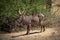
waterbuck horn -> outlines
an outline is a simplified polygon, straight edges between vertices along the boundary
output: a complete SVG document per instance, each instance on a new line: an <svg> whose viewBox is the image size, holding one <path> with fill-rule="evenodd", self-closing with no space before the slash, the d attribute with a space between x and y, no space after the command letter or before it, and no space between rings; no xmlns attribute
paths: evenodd
<svg viewBox="0 0 60 40"><path fill-rule="evenodd" d="M19 14L21 14L20 8L19 11L18 10Z"/></svg>

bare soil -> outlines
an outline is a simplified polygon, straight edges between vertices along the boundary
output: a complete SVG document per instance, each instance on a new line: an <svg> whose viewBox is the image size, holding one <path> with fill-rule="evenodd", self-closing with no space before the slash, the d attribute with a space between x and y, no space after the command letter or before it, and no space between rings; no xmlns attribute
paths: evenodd
<svg viewBox="0 0 60 40"><path fill-rule="evenodd" d="M34 31L31 30L29 35L25 35L26 31L19 32L15 33L11 33L5 34L0 34L0 40L60 40L60 27L56 27L54 28L47 28L45 32L40 33L39 30L32 30Z"/></svg>

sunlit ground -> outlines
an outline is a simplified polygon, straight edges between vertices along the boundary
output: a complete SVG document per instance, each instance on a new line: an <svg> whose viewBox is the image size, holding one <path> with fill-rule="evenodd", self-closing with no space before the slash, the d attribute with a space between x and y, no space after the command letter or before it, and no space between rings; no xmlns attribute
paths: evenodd
<svg viewBox="0 0 60 40"><path fill-rule="evenodd" d="M53 28L47 28L45 32L39 33L40 30L34 30L32 31L31 29L30 33L32 34L28 35L23 35L27 32L26 31L18 32L19 33L14 33L4 34L0 34L0 40L60 40L60 27L57 27ZM37 33L34 32L39 32Z"/></svg>

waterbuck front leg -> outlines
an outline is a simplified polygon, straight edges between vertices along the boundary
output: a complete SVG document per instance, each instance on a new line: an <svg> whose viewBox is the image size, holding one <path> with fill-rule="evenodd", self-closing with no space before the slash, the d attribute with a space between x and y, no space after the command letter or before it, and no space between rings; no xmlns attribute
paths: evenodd
<svg viewBox="0 0 60 40"><path fill-rule="evenodd" d="M30 32L30 29L31 25L32 24L27 25L27 34L26 32L27 36Z"/></svg>
<svg viewBox="0 0 60 40"><path fill-rule="evenodd" d="M45 30L45 26L41 25L41 31L39 32L44 32Z"/></svg>

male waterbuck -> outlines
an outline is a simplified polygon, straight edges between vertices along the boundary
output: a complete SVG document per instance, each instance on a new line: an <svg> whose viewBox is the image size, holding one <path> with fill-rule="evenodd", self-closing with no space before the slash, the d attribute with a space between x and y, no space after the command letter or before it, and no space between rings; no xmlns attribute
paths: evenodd
<svg viewBox="0 0 60 40"><path fill-rule="evenodd" d="M41 31L39 32L45 31L45 27L43 25L42 27L42 22L44 18L44 15L42 14L30 15L29 16L25 15L21 12L19 10L19 14L21 19L21 23L27 25L27 33L25 34L29 34L30 31L30 27L33 26L38 25L36 26L41 26Z"/></svg>

